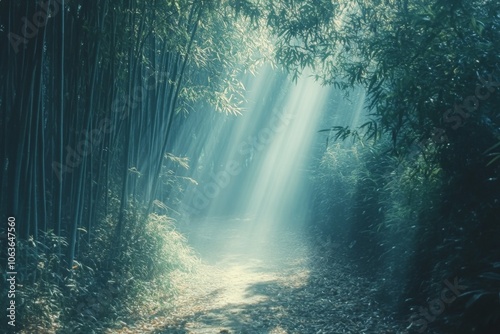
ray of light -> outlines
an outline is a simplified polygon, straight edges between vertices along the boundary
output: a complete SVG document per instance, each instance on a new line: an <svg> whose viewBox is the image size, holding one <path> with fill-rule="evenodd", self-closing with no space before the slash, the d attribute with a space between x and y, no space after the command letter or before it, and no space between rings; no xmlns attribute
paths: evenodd
<svg viewBox="0 0 500 334"><path fill-rule="evenodd" d="M332 89L321 85L315 81L307 70L294 83L283 73L264 67L257 76L247 82L247 102L244 114L238 117L223 116L223 127L216 122L216 127L208 127L202 122L198 124L205 139L202 155L192 162L193 176L200 183L189 187L183 203L189 212L200 217L210 217L196 221L199 229L203 223L213 226L213 219L230 220L246 237L243 246L241 238L228 239L220 247L230 252L243 249L250 254L257 255L270 251L268 244L282 228L295 227L305 223L309 211L310 184L308 167L314 156L318 155L318 143L324 139L316 132L323 127L333 125L330 113L334 112L345 125L357 126L364 103L364 94L359 91L353 92L352 101L343 100L338 92L332 94ZM337 101L332 101L332 96L337 96Z"/></svg>

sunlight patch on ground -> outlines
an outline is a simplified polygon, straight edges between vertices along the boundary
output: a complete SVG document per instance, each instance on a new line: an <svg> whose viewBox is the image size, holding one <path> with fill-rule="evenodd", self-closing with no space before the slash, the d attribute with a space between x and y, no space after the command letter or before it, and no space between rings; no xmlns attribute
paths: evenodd
<svg viewBox="0 0 500 334"><path fill-rule="evenodd" d="M226 287L226 291L220 296L218 301L214 305L218 307L226 306L232 304L255 304L264 301L269 298L263 295L248 295L247 290L249 287L257 282L261 283L275 281L276 277L269 273L263 273L253 270L252 266L243 264L239 265L235 265L224 270L224 275L222 278Z"/></svg>
<svg viewBox="0 0 500 334"><path fill-rule="evenodd" d="M211 221L193 231L192 240L203 256L194 273L178 272L172 276L172 285L179 289L179 293L172 307L130 327L112 331L118 334L140 333L163 334L277 334L308 333L315 334L338 333L405 333L390 329L399 327L375 301L373 283L352 274L350 265L342 262L328 262L318 253L311 250L301 234L290 231L279 231L267 245L261 257L251 255L248 248L235 246L239 243L233 243L231 248L223 247L218 248L213 245L229 245L227 237L236 238L242 242L252 238L238 228L229 233L218 233L233 226L234 221Z"/></svg>

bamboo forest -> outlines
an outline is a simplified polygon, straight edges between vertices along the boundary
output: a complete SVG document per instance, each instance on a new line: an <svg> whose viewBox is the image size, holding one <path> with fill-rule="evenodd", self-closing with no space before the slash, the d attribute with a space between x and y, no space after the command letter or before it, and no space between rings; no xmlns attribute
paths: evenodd
<svg viewBox="0 0 500 334"><path fill-rule="evenodd" d="M0 288L0 333L43 334L146 334L500 334L500 2L493 0L0 0Z"/></svg>

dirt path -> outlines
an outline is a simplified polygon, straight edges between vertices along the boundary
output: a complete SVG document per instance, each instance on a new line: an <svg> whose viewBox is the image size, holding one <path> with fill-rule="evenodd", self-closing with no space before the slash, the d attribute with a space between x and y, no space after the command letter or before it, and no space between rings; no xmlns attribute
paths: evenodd
<svg viewBox="0 0 500 334"><path fill-rule="evenodd" d="M189 241L200 255L202 261L195 275L179 274L175 279L181 290L175 309L166 316L159 316L151 320L142 330L136 329L134 333L179 334L247 333L252 334L264 333L275 334L290 333L319 334L351 333L404 334L404 324L398 324L374 301L375 285L351 274L348 266L330 262L318 251L312 251L310 246L300 236L290 231L282 230L266 234L269 238L263 236L259 238L249 229L242 227L247 221L233 221L222 222L208 222L185 231ZM147 332L145 327L152 329Z"/></svg>

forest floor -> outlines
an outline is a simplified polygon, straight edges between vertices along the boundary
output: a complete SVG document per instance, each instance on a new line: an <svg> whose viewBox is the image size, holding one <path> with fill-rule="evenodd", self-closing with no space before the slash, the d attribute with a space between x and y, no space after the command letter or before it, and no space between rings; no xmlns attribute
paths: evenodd
<svg viewBox="0 0 500 334"><path fill-rule="evenodd" d="M219 221L213 220L193 227L184 231L191 245L199 254L201 261L195 273L179 273L173 278L180 292L173 308L165 315L159 314L131 328L124 328L115 333L194 334L230 333L235 334L283 334L287 333L314 334L354 333L359 334L405 334L408 323L397 322L384 307L376 302L377 284L356 275L351 265L327 253L326 249L341 252L340 247L330 244L323 245L306 240L298 233L281 229L265 234L272 237L260 238L242 225L250 223L245 220L235 220Z"/></svg>

